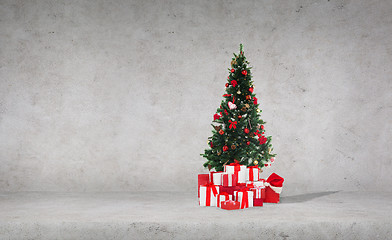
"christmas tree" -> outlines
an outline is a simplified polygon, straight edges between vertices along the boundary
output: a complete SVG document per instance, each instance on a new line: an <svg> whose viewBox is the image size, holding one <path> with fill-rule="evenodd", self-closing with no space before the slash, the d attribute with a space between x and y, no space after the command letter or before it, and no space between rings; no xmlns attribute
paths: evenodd
<svg viewBox="0 0 392 240"><path fill-rule="evenodd" d="M248 166L259 166L260 169L273 163L275 154L272 154L271 136L264 136L264 122L260 117L260 112L258 100L254 93L254 85L252 80L251 67L248 66L249 63L244 55L242 44L240 44L240 51L239 55L234 54L234 58L232 58L228 79L225 85L226 92L220 106L217 110L213 117L213 125L212 136L208 138L209 148L201 155L207 159L203 166L210 169L215 168L216 171L223 171L224 165L239 161L240 164Z"/></svg>

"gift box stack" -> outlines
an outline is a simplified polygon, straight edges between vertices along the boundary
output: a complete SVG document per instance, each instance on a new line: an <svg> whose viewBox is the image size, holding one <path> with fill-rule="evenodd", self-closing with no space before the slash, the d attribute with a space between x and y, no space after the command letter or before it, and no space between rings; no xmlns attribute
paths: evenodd
<svg viewBox="0 0 392 240"><path fill-rule="evenodd" d="M278 203L280 198L280 194L282 190L284 179L275 173L271 174L267 179L261 179L259 175L259 169L257 166L247 167L236 162L224 166L224 172L215 172L213 171L208 174L198 174L198 188L199 206L214 206L228 210L242 209L252 207L262 207L264 203Z"/></svg>

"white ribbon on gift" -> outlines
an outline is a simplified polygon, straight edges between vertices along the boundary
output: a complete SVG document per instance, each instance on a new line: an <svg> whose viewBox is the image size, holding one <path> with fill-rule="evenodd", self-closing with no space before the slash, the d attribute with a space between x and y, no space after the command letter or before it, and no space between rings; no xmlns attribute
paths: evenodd
<svg viewBox="0 0 392 240"><path fill-rule="evenodd" d="M269 187L275 192L279 194L282 192L282 187L275 187L270 185L270 183L266 182L264 182L264 186Z"/></svg>

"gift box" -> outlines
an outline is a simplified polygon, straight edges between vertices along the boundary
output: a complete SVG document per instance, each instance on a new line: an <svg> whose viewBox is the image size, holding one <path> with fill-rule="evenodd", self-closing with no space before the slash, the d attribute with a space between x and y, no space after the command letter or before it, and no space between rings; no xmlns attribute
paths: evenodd
<svg viewBox="0 0 392 240"><path fill-rule="evenodd" d="M235 174L232 174L224 173L221 175L222 181L221 179L222 186L236 186L237 180L237 178Z"/></svg>
<svg viewBox="0 0 392 240"><path fill-rule="evenodd" d="M233 200L233 196L225 192L218 194L217 197L217 207L220 207L222 201L223 202L227 200Z"/></svg>
<svg viewBox="0 0 392 240"><path fill-rule="evenodd" d="M213 171L211 172L210 173L210 181L214 183L214 185L222 185L222 184L221 180L222 181L221 177L223 173L224 172L217 172Z"/></svg>
<svg viewBox="0 0 392 240"><path fill-rule="evenodd" d="M247 170L246 180L249 181L258 181L259 179L259 170L258 166L250 166L252 167L248 167Z"/></svg>
<svg viewBox="0 0 392 240"><path fill-rule="evenodd" d="M219 193L219 187L212 184L213 183L208 183L208 184L200 186L200 194L199 205L202 206L216 206L217 202L217 196Z"/></svg>
<svg viewBox="0 0 392 240"><path fill-rule="evenodd" d="M236 160L235 162L228 165L225 165L225 173L231 174L235 174L237 178L237 182L240 183L245 183L246 181L246 166L244 165L240 165L238 161Z"/></svg>
<svg viewBox="0 0 392 240"><path fill-rule="evenodd" d="M281 193L284 180L283 178L278 175L274 173L272 173L268 178L265 183L266 188L265 189L265 195L264 202L273 203L279 203L280 199L280 193Z"/></svg>
<svg viewBox="0 0 392 240"><path fill-rule="evenodd" d="M246 188L246 186L244 185L238 184L235 186L230 186L232 187L224 186L219 186L220 192L225 192L232 195L234 194L234 191L239 191Z"/></svg>
<svg viewBox="0 0 392 240"><path fill-rule="evenodd" d="M254 198L257 199L264 199L265 197L265 187L263 186L264 187L260 187L250 188L251 192L252 190L254 194Z"/></svg>
<svg viewBox="0 0 392 240"><path fill-rule="evenodd" d="M246 187L250 188L259 187L265 186L264 184L265 180L263 179L258 180L260 181L247 181L246 183Z"/></svg>
<svg viewBox="0 0 392 240"><path fill-rule="evenodd" d="M240 208L242 209L244 208L253 207L253 191L251 191L247 189L242 189L244 190L236 191L235 190L233 197L234 195L234 200L240 202Z"/></svg>
<svg viewBox="0 0 392 240"><path fill-rule="evenodd" d="M226 200L221 203L221 208L227 210L236 210L240 208L240 203L238 201Z"/></svg>
<svg viewBox="0 0 392 240"><path fill-rule="evenodd" d="M209 174L198 174L198 197L200 197L200 185L205 185L209 183Z"/></svg>
<svg viewBox="0 0 392 240"><path fill-rule="evenodd" d="M263 199L261 198L254 198L253 201L253 207L262 207L263 205Z"/></svg>

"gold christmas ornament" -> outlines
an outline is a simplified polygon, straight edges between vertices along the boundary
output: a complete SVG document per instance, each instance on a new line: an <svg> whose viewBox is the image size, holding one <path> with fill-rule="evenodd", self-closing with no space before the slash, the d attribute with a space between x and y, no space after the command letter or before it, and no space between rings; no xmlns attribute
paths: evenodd
<svg viewBox="0 0 392 240"><path fill-rule="evenodd" d="M236 149L236 146L235 145L231 145L231 149L234 150Z"/></svg>
<svg viewBox="0 0 392 240"><path fill-rule="evenodd" d="M271 148L268 148L268 154L272 153L271 152Z"/></svg>
<svg viewBox="0 0 392 240"><path fill-rule="evenodd" d="M245 104L245 107L248 108L251 106L249 104Z"/></svg>
<svg viewBox="0 0 392 240"><path fill-rule="evenodd" d="M218 151L217 154L219 157L221 155L221 151Z"/></svg>
<svg viewBox="0 0 392 240"><path fill-rule="evenodd" d="M219 132L221 130L221 126L214 126L215 130Z"/></svg>
<svg viewBox="0 0 392 240"><path fill-rule="evenodd" d="M256 160L252 163L254 163L254 165L258 165L258 161Z"/></svg>
<svg viewBox="0 0 392 240"><path fill-rule="evenodd" d="M241 91L239 90L238 89L237 94L241 94Z"/></svg>
<svg viewBox="0 0 392 240"><path fill-rule="evenodd" d="M244 112L247 110L246 107L242 107L241 110Z"/></svg>
<svg viewBox="0 0 392 240"><path fill-rule="evenodd" d="M255 111L260 112L260 109L258 109Z"/></svg>
<svg viewBox="0 0 392 240"><path fill-rule="evenodd" d="M232 60L231 63L231 65L233 68L236 63L237 63L236 60Z"/></svg>
<svg viewBox="0 0 392 240"><path fill-rule="evenodd" d="M250 94L249 96L248 94L246 97L246 100L250 100L251 98Z"/></svg>

